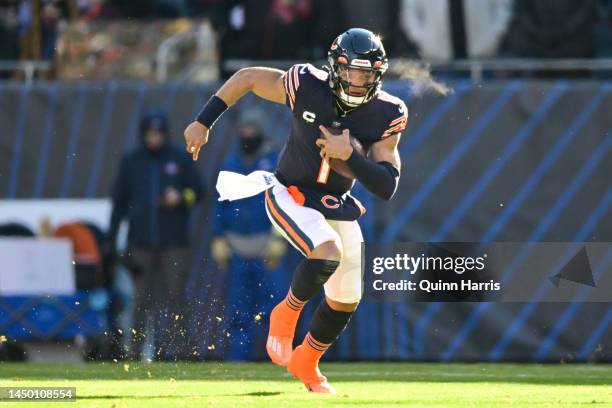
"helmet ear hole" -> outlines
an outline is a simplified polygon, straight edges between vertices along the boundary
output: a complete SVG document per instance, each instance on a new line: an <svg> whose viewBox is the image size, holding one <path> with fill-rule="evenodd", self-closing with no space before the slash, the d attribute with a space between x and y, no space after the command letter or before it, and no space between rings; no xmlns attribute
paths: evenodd
<svg viewBox="0 0 612 408"><path fill-rule="evenodd" d="M382 61L378 60L379 61L375 61L373 65L373 68L377 69L381 67L382 65Z"/></svg>

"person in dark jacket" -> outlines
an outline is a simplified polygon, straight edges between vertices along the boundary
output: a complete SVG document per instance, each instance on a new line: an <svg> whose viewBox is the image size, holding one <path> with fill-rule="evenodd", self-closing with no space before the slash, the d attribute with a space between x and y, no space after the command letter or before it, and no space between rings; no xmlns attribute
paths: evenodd
<svg viewBox="0 0 612 408"><path fill-rule="evenodd" d="M123 157L112 194L112 210L109 231L110 248L114 251L118 230L122 220L127 219L129 224L127 241L128 247L124 257L131 270L134 283L134 305L132 337L132 357L139 360L146 332L155 331L155 358L166 359L175 356L179 332L171 327L180 319L181 297L185 279L189 241L189 216L192 208L202 197L204 192L200 177L190 157L168 140L168 119L162 111L153 110L146 113L141 117L140 128L141 144Z"/></svg>

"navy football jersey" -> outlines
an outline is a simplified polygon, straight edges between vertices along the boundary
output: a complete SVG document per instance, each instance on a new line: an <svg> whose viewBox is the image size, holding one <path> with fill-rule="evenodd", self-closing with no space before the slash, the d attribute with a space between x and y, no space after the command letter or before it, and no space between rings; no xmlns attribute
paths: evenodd
<svg viewBox="0 0 612 408"><path fill-rule="evenodd" d="M286 104L292 111L291 131L288 139L280 154L276 175L286 185L303 186L334 194L344 194L352 188L353 181L342 176L323 164L316 141L320 136L319 125L350 130L350 134L359 140L367 153L374 142L404 131L407 121L407 109L403 101L383 91L379 91L377 95L368 102L343 116L339 115L335 107L335 99L328 82L328 73L309 64L298 64L290 68L283 77L286 95Z"/></svg>

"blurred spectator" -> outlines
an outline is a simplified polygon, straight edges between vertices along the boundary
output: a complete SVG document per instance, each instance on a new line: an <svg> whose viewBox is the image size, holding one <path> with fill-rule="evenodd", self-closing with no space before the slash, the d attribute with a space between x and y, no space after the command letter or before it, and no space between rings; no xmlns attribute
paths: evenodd
<svg viewBox="0 0 612 408"><path fill-rule="evenodd" d="M596 56L603 58L612 58L612 0L601 0L600 7L600 18L595 28L595 38Z"/></svg>
<svg viewBox="0 0 612 408"><path fill-rule="evenodd" d="M329 46L336 36L351 27L357 26L367 28L382 35L385 40L388 53L394 57L413 57L417 55L416 48L401 29L399 23L399 12L400 0L393 0L382 2L347 0L338 1L316 0L231 0L217 2L211 17L219 39L219 49L222 77L228 77L234 70L224 68L223 62L229 59L313 61L326 59Z"/></svg>
<svg viewBox="0 0 612 408"><path fill-rule="evenodd" d="M514 14L511 25L502 45L502 50L507 56L530 58L591 58L595 56L594 37L594 29L598 16L598 0L515 0L514 7Z"/></svg>
<svg viewBox="0 0 612 408"><path fill-rule="evenodd" d="M90 21L100 19L108 19L125 17L123 10L110 0L77 0L77 6L79 18L82 21Z"/></svg>
<svg viewBox="0 0 612 408"><path fill-rule="evenodd" d="M312 58L318 28L324 31L325 27L317 27L314 17L322 12L320 8L331 2L327 2L311 0L230 0L217 2L211 15L213 25L218 36L218 48L220 59L220 72L223 77L229 76L233 70L223 68L223 62L229 59L245 59L258 60L273 59L308 60ZM331 43L334 38L328 38L327 42Z"/></svg>
<svg viewBox="0 0 612 408"><path fill-rule="evenodd" d="M126 17L131 18L175 18L188 16L190 0L112 0L113 5L122 10Z"/></svg>
<svg viewBox="0 0 612 408"><path fill-rule="evenodd" d="M21 0L19 7L19 12L20 30L22 38L22 44L21 57L24 59L37 59L52 60L54 56L60 21L67 19L70 14L70 7L71 3L67 0Z"/></svg>
<svg viewBox="0 0 612 408"><path fill-rule="evenodd" d="M41 26L41 58L44 60L52 60L54 56L56 43L58 35L58 26L61 19L67 17L67 11L60 9L60 1L56 0L43 0L41 4L40 16Z"/></svg>
<svg viewBox="0 0 612 408"><path fill-rule="evenodd" d="M385 46L388 55L393 58L404 57L413 58L418 56L418 51L415 44L408 38L400 23L401 13L401 0L373 1L361 0L357 1L353 0L343 0L340 2L341 10L338 12L343 16L345 28L335 26L335 32L327 40L325 54L333 39L344 30L353 27L362 27L382 36Z"/></svg>
<svg viewBox="0 0 612 408"><path fill-rule="evenodd" d="M71 7L74 3L70 0L5 0L0 3L0 60L44 60L51 61L54 57L60 22L71 16L76 16L76 10ZM3 78L14 74L0 72Z"/></svg>
<svg viewBox="0 0 612 408"><path fill-rule="evenodd" d="M18 2L15 0L13 1L7 1L0 5L0 60L17 60L19 57L19 32L18 9Z"/></svg>
<svg viewBox="0 0 612 408"><path fill-rule="evenodd" d="M216 263L228 273L225 287L227 291L225 317L232 340L228 356L231 360L246 360L254 357L258 354L252 342L255 325L260 324L253 318L258 311L268 310L272 305L270 296L272 292L269 272L278 265L285 253L286 247L284 240L276 235L265 213L263 199L260 195L242 200L217 202L215 213L214 235L211 251ZM225 160L222 169L246 174L256 170L273 171L276 164L277 154L267 143L265 136L262 132L263 124L263 112L256 110L248 110L243 113L238 124L239 142L237 148Z"/></svg>
<svg viewBox="0 0 612 408"><path fill-rule="evenodd" d="M200 178L190 156L169 141L167 116L162 111L151 111L142 116L140 129L141 145L125 155L121 163L112 194L113 206L109 230L110 243L108 251L112 253L116 247L115 243L120 223L125 218L129 221L128 238L128 248L125 255L125 262L130 265L134 284L134 309L132 329L133 337L132 357L139 359L146 333L154 332L155 350L158 358L163 359L173 358L177 350L178 337L181 333L178 327L182 309L181 305L187 262L189 239L189 217L194 204L202 198L203 190Z"/></svg>
<svg viewBox="0 0 612 408"><path fill-rule="evenodd" d="M489 0L485 2L478 0L402 0L401 25L411 39L415 41L422 56L428 60L446 61L457 59L491 57L496 53L498 46L510 20L512 0Z"/></svg>

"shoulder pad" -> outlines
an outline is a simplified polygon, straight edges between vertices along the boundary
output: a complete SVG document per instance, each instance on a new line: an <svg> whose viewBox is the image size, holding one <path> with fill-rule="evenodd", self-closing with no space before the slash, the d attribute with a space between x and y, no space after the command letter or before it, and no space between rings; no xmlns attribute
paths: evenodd
<svg viewBox="0 0 612 408"><path fill-rule="evenodd" d="M381 90L378 95L378 99L383 102L386 102L386 107L385 111L386 115L389 120L387 127L382 136L384 138L403 131L406 128L408 116L408 110L404 102L400 99Z"/></svg>
<svg viewBox="0 0 612 408"><path fill-rule="evenodd" d="M292 110L295 103L300 85L309 80L315 79L319 81L327 81L328 74L324 71L316 68L310 64L296 64L289 68L284 74L283 81L288 102Z"/></svg>
<svg viewBox="0 0 612 408"><path fill-rule="evenodd" d="M303 71L306 71L317 79L323 81L327 81L328 79L328 72L321 69L318 69L311 64L305 64L306 68L307 69Z"/></svg>

